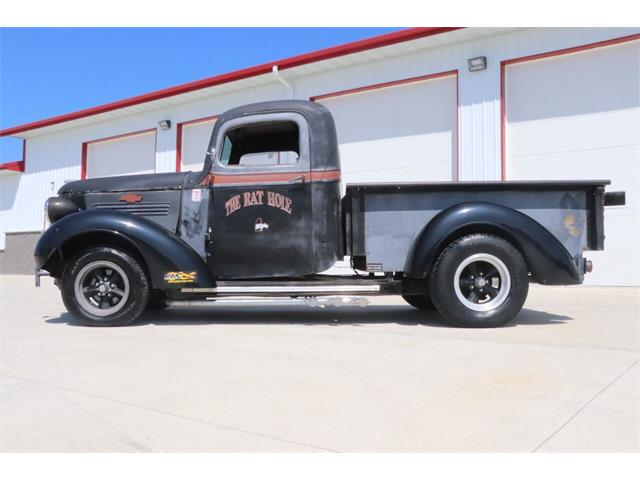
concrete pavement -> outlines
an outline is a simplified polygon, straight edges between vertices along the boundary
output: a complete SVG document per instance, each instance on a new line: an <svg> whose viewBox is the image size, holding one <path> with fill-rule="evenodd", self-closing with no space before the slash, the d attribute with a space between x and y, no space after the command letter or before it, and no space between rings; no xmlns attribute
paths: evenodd
<svg viewBox="0 0 640 480"><path fill-rule="evenodd" d="M77 325L66 312L50 279L43 279L43 288L33 289L33 278L25 276L0 276L0 450L5 451L638 451L640 447L640 288L532 287L525 309L512 325L497 329L473 330L450 328L435 314L419 312L395 297L378 298L367 308L315 309L303 307L253 308L224 306L146 314L135 326L117 328L90 328Z"/></svg>

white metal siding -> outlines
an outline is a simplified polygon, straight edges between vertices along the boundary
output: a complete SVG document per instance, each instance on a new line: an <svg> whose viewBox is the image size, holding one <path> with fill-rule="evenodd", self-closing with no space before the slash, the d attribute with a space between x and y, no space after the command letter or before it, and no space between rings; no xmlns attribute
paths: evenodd
<svg viewBox="0 0 640 480"><path fill-rule="evenodd" d="M208 120L206 121L188 124L183 125L182 129L181 150L181 171L197 171L202 169L205 155L216 120Z"/></svg>
<svg viewBox="0 0 640 480"><path fill-rule="evenodd" d="M25 173L0 175L0 249L4 244L4 232L41 230L43 221L42 207L44 200L66 181L80 178L82 142L156 127L159 120L171 120L172 125L222 113L229 108L252 102L296 97L303 99L332 92L452 70L459 71L459 179L464 180L500 180L501 169L500 61L558 50L640 33L639 28L536 28L501 30L472 28L433 38L430 45L415 51L416 41L282 71L281 76L294 86L293 92L285 87L272 75L264 75L124 109L39 131L27 132L27 157ZM176 171L176 127L167 130L157 130L155 161L155 172ZM614 249L619 238L637 239L639 235L629 226L620 230L613 224L613 209L608 209L605 227L607 231L606 249ZM487 70L478 72L468 72L467 58L485 55L488 60ZM607 280L598 276L604 262L596 258L596 268L591 281L612 284L620 283L617 275ZM392 182L403 179L402 171L386 170L384 180ZM381 140L380 150L388 149L398 138L392 137ZM623 168L637 173L638 160L628 160ZM622 128L629 124L616 114L613 119ZM637 193L637 186L626 191L629 198ZM544 178L543 169L539 169L537 178ZM414 158L420 158L421 152L416 150ZM603 69L602 63L592 69ZM605 168L605 177L612 177Z"/></svg>
<svg viewBox="0 0 640 480"><path fill-rule="evenodd" d="M156 141L156 130L133 135L89 143L87 146L86 173L87 178L153 173L155 169Z"/></svg>
<svg viewBox="0 0 640 480"><path fill-rule="evenodd" d="M455 176L455 168L457 161L457 94L456 75L343 95L319 100L331 111L336 124L342 166L344 183L398 181L427 181L452 180Z"/></svg>
<svg viewBox="0 0 640 480"><path fill-rule="evenodd" d="M640 41L627 43L510 65L506 69L506 170L508 179L519 180L544 179L554 180L573 179L612 179L610 190L625 190L627 206L607 208L605 214L606 239L604 252L589 252L587 256L594 259L595 271L586 277L588 283L634 285L640 284L640 273L636 266L640 264L640 201L638 187L640 178Z"/></svg>

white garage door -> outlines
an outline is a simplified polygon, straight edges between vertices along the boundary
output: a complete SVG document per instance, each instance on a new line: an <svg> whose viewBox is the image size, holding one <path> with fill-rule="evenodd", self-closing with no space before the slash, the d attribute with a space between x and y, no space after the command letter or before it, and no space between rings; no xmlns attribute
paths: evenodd
<svg viewBox="0 0 640 480"><path fill-rule="evenodd" d="M457 157L457 75L453 74L442 77L328 97L318 97L317 101L326 106L334 116L340 149L343 183L365 182L439 181L454 179L456 175Z"/></svg>
<svg viewBox="0 0 640 480"><path fill-rule="evenodd" d="M625 43L510 65L505 69L506 145L506 179L511 180L547 179L552 180L575 179L609 179L613 182L608 191L626 191L626 207L607 207L605 212L606 252L588 252L586 256L594 260L594 272L587 276L586 283L605 285L640 285L639 263L640 235L639 205L640 159L640 40Z"/></svg>
<svg viewBox="0 0 640 480"><path fill-rule="evenodd" d="M203 165L206 152L216 119L215 118L185 123L182 125L181 132L180 161L181 159L180 171L200 171Z"/></svg>
<svg viewBox="0 0 640 480"><path fill-rule="evenodd" d="M156 129L92 142L86 144L86 178L152 173L155 172Z"/></svg>

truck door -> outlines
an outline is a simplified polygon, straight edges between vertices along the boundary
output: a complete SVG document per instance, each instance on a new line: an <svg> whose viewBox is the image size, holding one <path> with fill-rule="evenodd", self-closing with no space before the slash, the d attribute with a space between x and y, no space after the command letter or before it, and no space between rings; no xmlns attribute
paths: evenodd
<svg viewBox="0 0 640 480"><path fill-rule="evenodd" d="M210 195L209 222L211 229L206 249L208 265L214 277L221 279L239 279L309 274L312 268L312 242L309 131L303 116L293 113L274 113L249 116L228 121L218 132L212 170L209 181Z"/></svg>

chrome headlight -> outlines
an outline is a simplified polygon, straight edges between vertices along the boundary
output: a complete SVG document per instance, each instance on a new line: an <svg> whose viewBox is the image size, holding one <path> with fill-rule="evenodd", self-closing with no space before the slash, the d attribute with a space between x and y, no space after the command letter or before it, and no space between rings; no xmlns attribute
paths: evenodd
<svg viewBox="0 0 640 480"><path fill-rule="evenodd" d="M50 198L47 198L47 199L44 204L44 212L45 218L48 223L51 223L51 219L50 221L48 210L49 210L49 202Z"/></svg>

